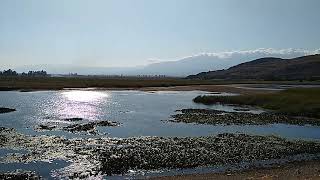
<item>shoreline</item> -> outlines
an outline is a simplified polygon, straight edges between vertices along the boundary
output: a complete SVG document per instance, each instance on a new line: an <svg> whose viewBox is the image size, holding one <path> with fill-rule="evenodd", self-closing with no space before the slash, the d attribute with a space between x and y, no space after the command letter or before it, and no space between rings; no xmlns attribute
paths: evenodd
<svg viewBox="0 0 320 180"><path fill-rule="evenodd" d="M139 91L149 92L158 91L195 91L216 92L221 93L223 92L239 94L250 94L269 93L278 92L279 90L280 89L276 89L254 88L246 88L241 85L243 84L231 84L227 85L190 85L180 86L160 87L156 87L158 86L152 87L123 87L125 88L119 87L112 87L108 88L102 87L94 87L76 88L78 87L73 88L51 89L50 88L46 89L34 89L14 88L10 88L6 90L0 90L0 92L14 91L23 92L27 92L48 91L53 91L74 90L91 90L120 91L124 91L128 90Z"/></svg>
<svg viewBox="0 0 320 180"><path fill-rule="evenodd" d="M264 136L240 134L225 133L214 136L188 137L173 137L169 138L159 137L105 138L73 139L66 139L62 137L52 136L33 136L21 134L13 129L0 127L1 147L11 149L22 150L26 151L24 152L13 154L6 154L2 159L1 163L28 163L36 161L45 161L55 159L73 162L59 170L61 177L86 178L103 174L108 176L119 174L125 175L131 170L155 170L165 168L171 169L182 168L193 168L220 165L236 165L242 162L248 163L249 167L263 167L255 164L255 162L260 162L264 164L276 165L285 160L283 163L302 161L318 161L320 157L319 151L320 147L320 141L287 140L276 136ZM181 177L185 175L179 175L177 176L171 176L168 178ZM191 174L191 176L200 176L196 174ZM82 169L86 169L85 173Z"/></svg>
<svg viewBox="0 0 320 180"><path fill-rule="evenodd" d="M250 168L246 170L233 171L229 172L215 173L194 174L182 175L170 176L154 177L146 178L149 179L172 180L194 180L215 179L232 179L230 180L239 179L320 179L320 160L309 160L311 161L291 162L287 163L270 167L254 168Z"/></svg>

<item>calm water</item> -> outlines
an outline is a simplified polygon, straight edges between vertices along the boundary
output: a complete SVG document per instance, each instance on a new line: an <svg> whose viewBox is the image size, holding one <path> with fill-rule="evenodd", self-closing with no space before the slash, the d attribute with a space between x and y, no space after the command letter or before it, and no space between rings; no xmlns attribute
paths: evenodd
<svg viewBox="0 0 320 180"><path fill-rule="evenodd" d="M176 123L165 121L169 119L171 115L176 114L175 110L186 108L209 108L228 111L234 111L234 107L230 106L216 105L209 106L193 103L192 99L198 95L206 94L206 92L200 91L175 92L173 91L152 92L132 91L100 91L88 89L84 90L45 91L33 92L0 92L0 106L16 108L16 112L4 114L0 114L0 120L1 126L15 128L20 132L35 135L42 134L61 135L70 138L75 137L94 136L83 133L77 134L61 131L52 131L38 132L34 130L37 124L48 124L60 126L65 125L70 122L63 121L63 119L77 117L84 118L84 121L92 121L107 120L116 121L122 124L118 127L98 127L99 132L105 136L114 137L153 136L201 136L212 135L227 132L239 132L268 135L268 134L279 135L287 138L320 139L320 128L311 126L299 126L279 124L252 126L238 126L234 125L228 126L199 125L193 124ZM253 113L261 112L261 110L252 110Z"/></svg>
<svg viewBox="0 0 320 180"><path fill-rule="evenodd" d="M253 126L221 126L175 123L166 121L179 109L190 108L208 108L227 111L234 111L235 107L231 106L215 105L209 106L193 103L192 100L195 96L207 94L206 92L199 91L177 92L152 92L130 91L100 91L88 89L84 90L45 91L33 92L0 92L0 106L14 108L16 108L16 112L4 114L0 114L0 126L8 127L12 127L25 134L36 135L44 134L53 135L60 135L68 138L79 137L91 137L96 135L89 135L85 133L75 134L62 131L54 131L36 132L35 127L40 124L46 124L60 126L64 126L71 122L64 121L65 118L83 118L85 122L105 120L117 121L122 124L118 127L99 127L99 136L120 137L147 136L202 136L213 135L226 132L246 133L264 135L277 135L291 139L320 139L320 128L311 126L298 126L281 124L277 124ZM19 169L35 171L47 179L52 179L52 173L56 170L68 166L68 162L61 160L54 160L51 163L39 161L26 164L22 163L8 163L4 164L0 163L0 172L12 171ZM9 153L18 153L23 154L27 151L0 148L0 159ZM168 172L168 175L178 174L197 171L198 172L205 172L206 169L196 169L189 170L175 170ZM256 109L251 109L251 113L259 113L263 111ZM233 95L231 94L216 94L219 95ZM124 178L115 176L114 178Z"/></svg>

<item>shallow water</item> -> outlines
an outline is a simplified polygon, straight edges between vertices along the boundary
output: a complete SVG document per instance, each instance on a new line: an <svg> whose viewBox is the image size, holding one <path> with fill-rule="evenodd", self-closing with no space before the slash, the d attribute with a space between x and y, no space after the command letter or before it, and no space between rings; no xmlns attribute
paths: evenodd
<svg viewBox="0 0 320 180"><path fill-rule="evenodd" d="M291 139L320 139L320 127L312 126L302 126L281 124L259 125L244 125L246 126L232 125L227 126L219 125L191 124L169 122L170 116L176 113L175 110L190 108L208 108L232 112L239 107L224 105L212 105L208 106L200 104L193 103L192 99L197 96L207 94L207 92L199 91L183 91L179 92L169 91L152 92L134 91L104 91L88 89L80 90L47 91L29 92L19 92L15 91L7 92L0 92L0 106L14 108L18 111L8 113L0 114L0 126L15 128L18 132L31 135L42 135L42 134L63 136L68 138L83 137L97 137L101 136L116 137L161 136L173 136L206 136L229 132L232 133L245 133L259 135L276 135ZM61 126L73 123L63 120L67 118L84 118L83 122L107 120L119 122L120 127L98 127L99 135L89 135L86 133L81 133L75 134L59 130L55 131L47 131L39 132L35 130L36 126L42 124ZM51 163L38 161L26 164L22 163L14 163L0 164L0 172L12 171L18 169L36 171L42 176L50 179L55 170L68 166L69 163L61 160L54 160ZM165 172L150 172L145 175L155 176L163 174L171 175L175 174L201 172L206 172L206 168L195 168L197 169L176 170ZM22 154L27 152L22 150L0 149L0 158L10 153L18 153ZM262 110L251 108L249 112L256 113L264 112ZM210 94L219 96L224 95L234 95L225 93L219 94ZM123 178L123 176L114 176L113 178ZM208 168L211 172L213 168Z"/></svg>
<svg viewBox="0 0 320 180"><path fill-rule="evenodd" d="M200 104L193 103L192 99L196 96L206 94L206 92L200 91L164 91L154 92L132 91L108 91L88 90L83 90L44 91L32 92L0 92L0 106L8 107L17 109L17 111L0 115L1 126L8 127L12 127L25 134L38 135L43 134L64 136L68 138L79 137L90 137L95 136L84 133L75 134L63 131L50 131L36 132L35 127L40 124L46 124L59 126L69 124L74 122L63 121L66 118L83 118L85 122L105 120L115 121L122 124L118 127L97 127L100 136L118 137L149 136L202 136L213 135L226 132L242 132L252 134L273 135L277 135L288 138L316 139L320 139L320 128L312 126L300 126L280 124L262 125L248 125L244 126L234 125L227 126L219 125L207 125L176 123L167 121L178 109L191 108L209 108L227 111L233 111L236 107L224 105L212 105L208 106ZM249 112L256 113L263 112L258 109L253 109ZM210 94L219 96L233 94Z"/></svg>
<svg viewBox="0 0 320 180"><path fill-rule="evenodd" d="M46 162L41 161L26 163L0 163L0 172L11 172L15 170L21 170L28 171L37 172L37 174L46 179L56 179L53 177L54 170L59 169L60 169L69 165L70 163L67 162L62 160L52 160L54 161Z"/></svg>

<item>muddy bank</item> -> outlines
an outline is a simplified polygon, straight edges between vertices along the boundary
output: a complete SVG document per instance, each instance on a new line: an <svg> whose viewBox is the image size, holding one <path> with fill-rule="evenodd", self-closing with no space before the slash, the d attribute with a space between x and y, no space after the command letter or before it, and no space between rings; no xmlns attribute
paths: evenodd
<svg viewBox="0 0 320 180"><path fill-rule="evenodd" d="M179 113L171 116L174 118L168 121L176 122L193 123L206 124L210 124L214 125L218 124L231 125L231 124L236 125L261 125L279 123L297 125L305 125L309 124L311 125L320 126L320 120L318 119L302 117L298 117L290 116L278 113L264 112L259 114L255 114L247 112L230 112L208 109L183 109L178 111Z"/></svg>
<svg viewBox="0 0 320 180"><path fill-rule="evenodd" d="M15 109L10 108L0 107L0 108L0 114L5 113L13 112L17 110Z"/></svg>
<svg viewBox="0 0 320 180"><path fill-rule="evenodd" d="M274 89L270 89L254 88L251 89L247 88L243 88L242 89L241 84L232 84L228 85L191 85L181 86L161 87L147 87L141 88L138 90L147 91L192 91L197 90L202 91L213 92L214 94L218 93L229 92L227 93L244 94L255 94L266 93L270 93L278 91L279 90Z"/></svg>
<svg viewBox="0 0 320 180"><path fill-rule="evenodd" d="M124 174L131 170L153 170L179 168L189 168L206 166L223 165L232 164L242 162L251 162L268 160L273 159L285 159L300 154L302 159L313 154L315 159L320 151L320 142L300 141L290 141L274 136L253 136L241 134L221 134L216 136L200 137L171 138L155 137L142 137L121 139L115 138L65 139L61 137L51 136L28 136L17 133L14 129L0 128L0 134L4 140L1 140L2 148L27 150L26 154L8 154L2 159L2 163L9 163L14 162L25 163L35 161L48 161L56 159L65 160L73 163L62 169L57 170L58 177L81 178L85 178L91 176L119 174Z"/></svg>
<svg viewBox="0 0 320 180"><path fill-rule="evenodd" d="M300 162L296 162L280 165L275 167L261 168L254 168L243 171L232 171L220 173L193 174L189 175L168 176L164 177L151 178L149 179L172 180L211 180L222 179L226 180L245 179L297 179L295 180L302 179L319 179L320 175L320 160L316 161Z"/></svg>

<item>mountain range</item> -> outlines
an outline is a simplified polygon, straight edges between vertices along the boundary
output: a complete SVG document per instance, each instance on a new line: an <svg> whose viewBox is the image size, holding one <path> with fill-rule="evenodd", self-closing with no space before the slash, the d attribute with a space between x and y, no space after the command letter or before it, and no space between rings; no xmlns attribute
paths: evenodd
<svg viewBox="0 0 320 180"><path fill-rule="evenodd" d="M178 76L183 77L201 72L213 71L216 70L229 68L238 64L252 60L267 57L274 57L287 59L307 55L320 53L320 49L312 51L299 49L282 49L278 50L274 49L261 49L238 51L234 51L215 53L204 53L176 59L177 60L163 61L142 66L130 67L106 67L94 65L90 67L76 64L35 65L16 67L12 68L20 72L25 72L31 70L45 70L51 74L60 74L77 73L83 75L153 75L157 75Z"/></svg>

